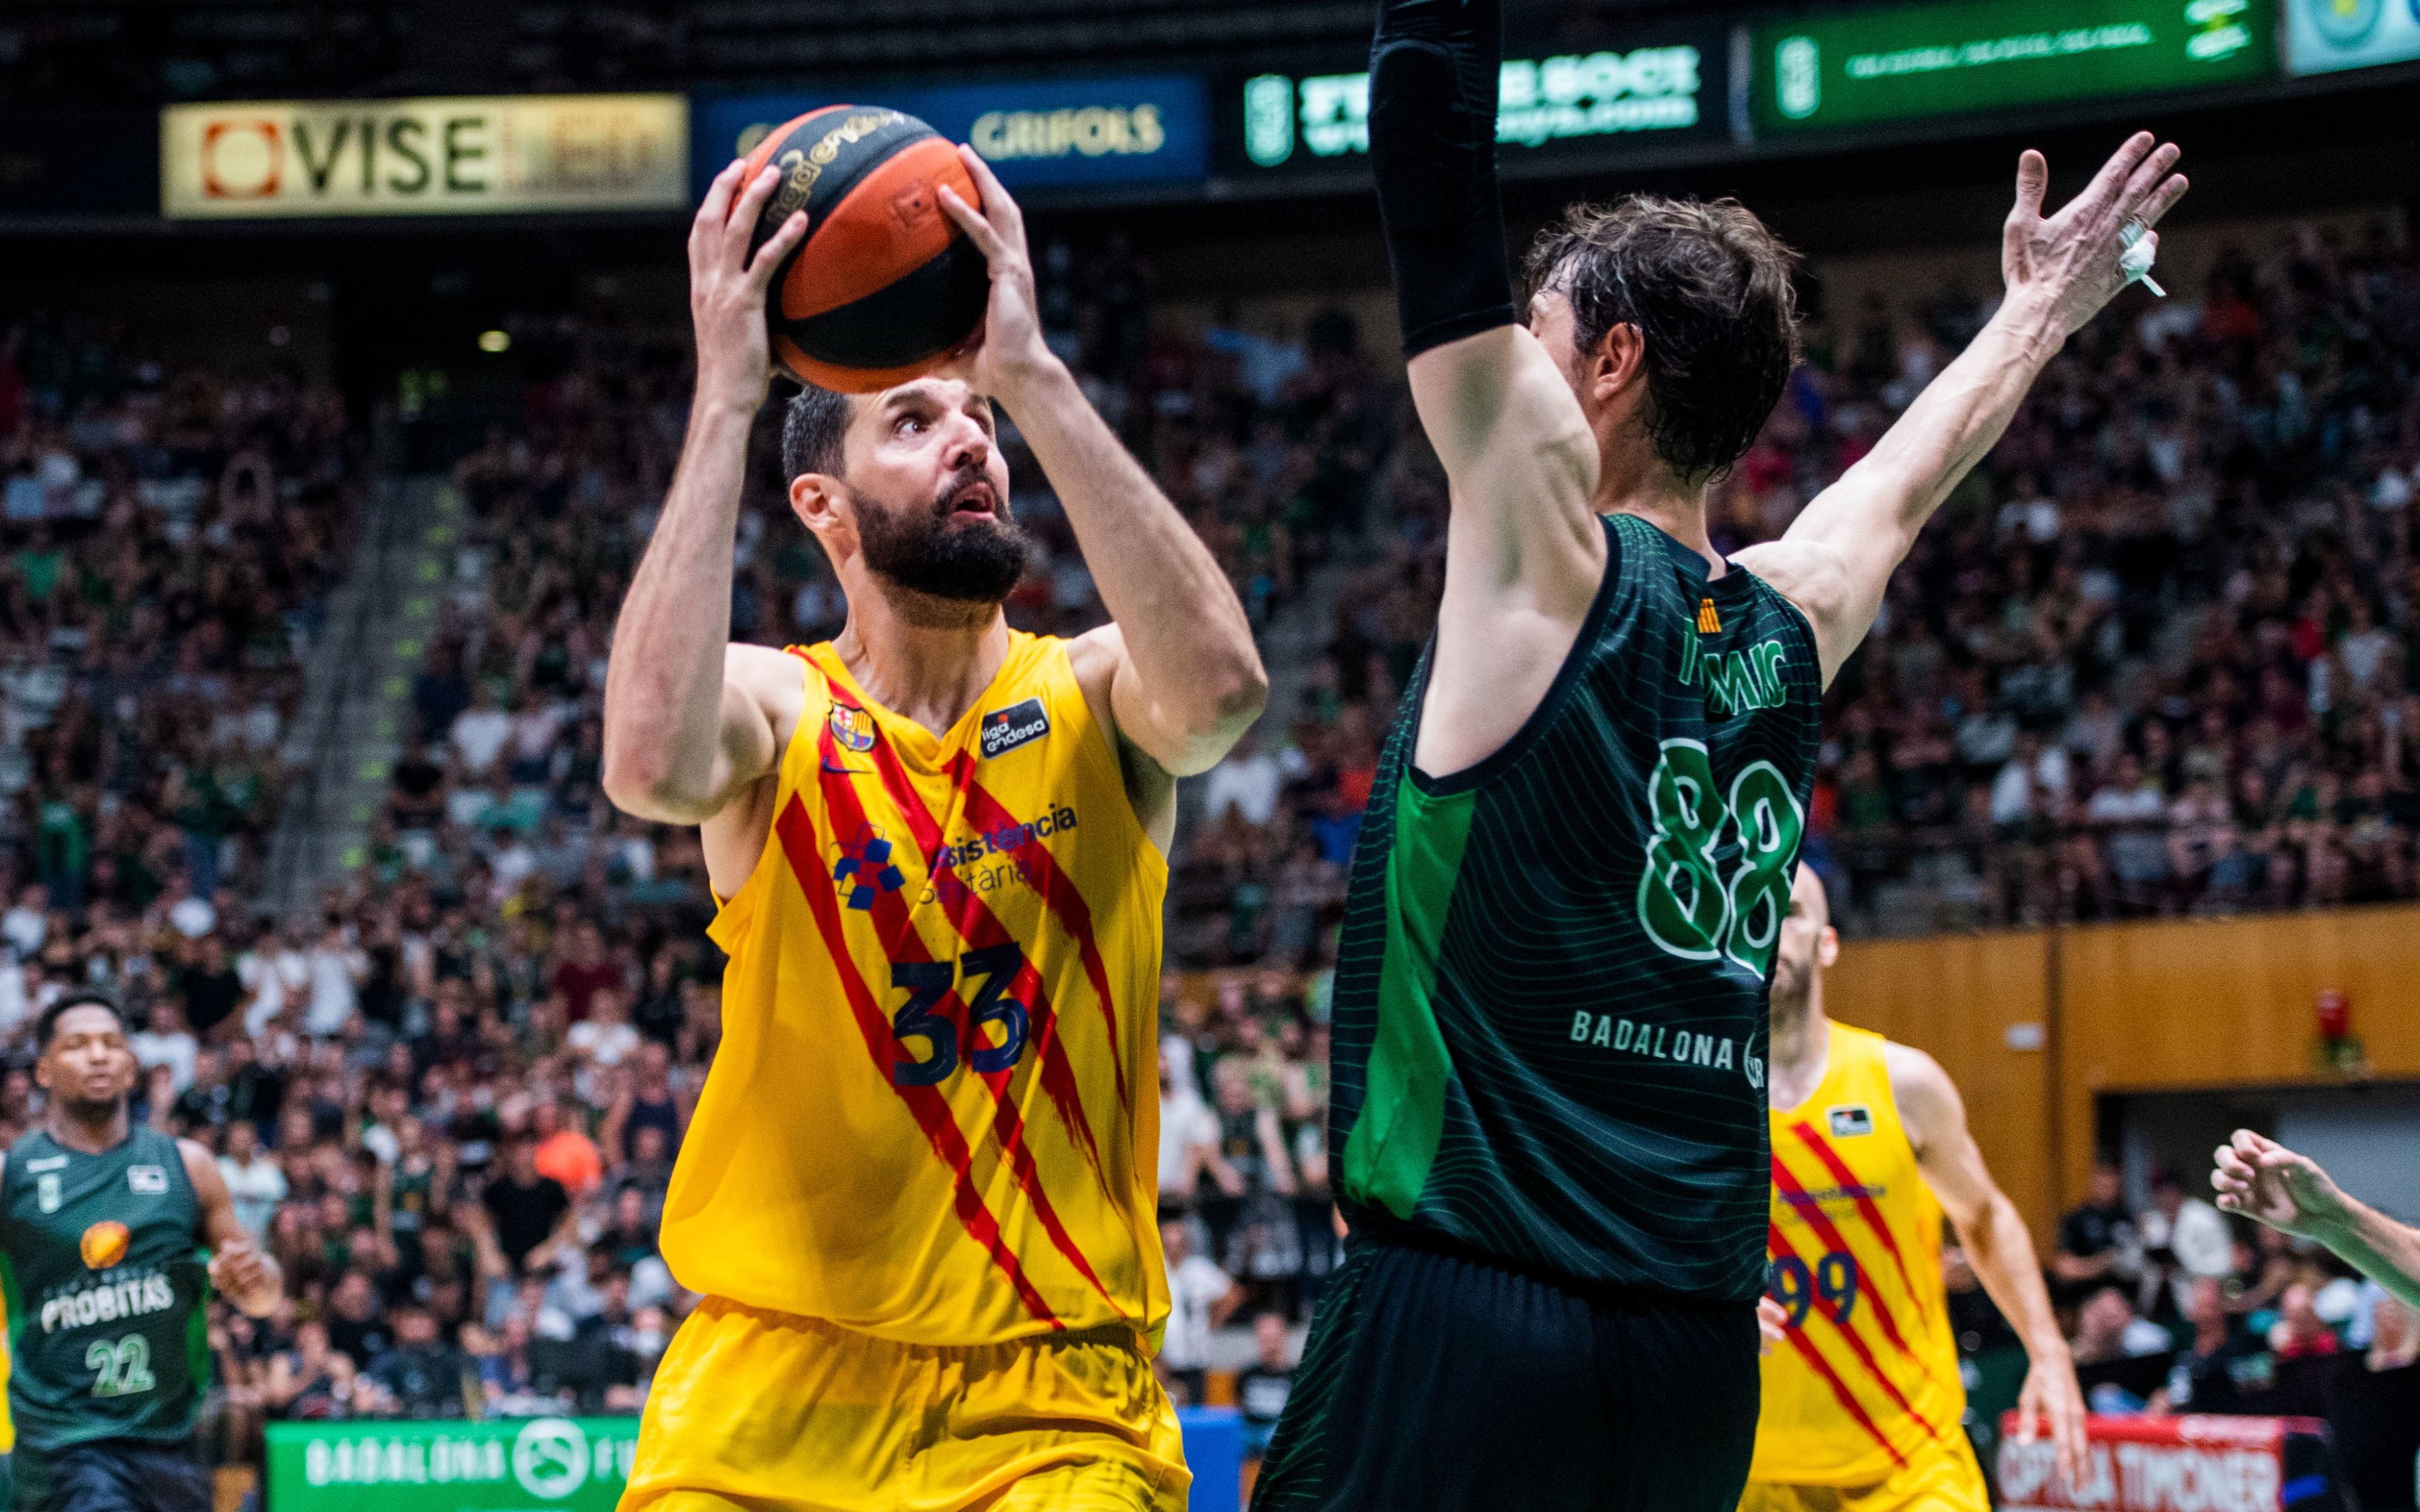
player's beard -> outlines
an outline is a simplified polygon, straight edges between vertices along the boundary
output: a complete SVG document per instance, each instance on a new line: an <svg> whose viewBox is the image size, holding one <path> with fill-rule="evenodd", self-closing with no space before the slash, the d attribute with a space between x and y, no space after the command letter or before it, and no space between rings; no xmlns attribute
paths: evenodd
<svg viewBox="0 0 2420 1512"><path fill-rule="evenodd" d="M1811 959L1798 959L1776 951L1769 993L1769 1012L1777 1015L1787 1015L1803 1010L1807 1001L1812 978L1813 965Z"/></svg>
<svg viewBox="0 0 2420 1512"><path fill-rule="evenodd" d="M932 499L916 502L885 501L857 488L857 528L865 565L885 582L910 594L964 606L994 607L1003 602L1022 577L1028 562L1031 537L1008 517L1006 498L997 496L990 519L956 520L955 500L971 486L991 481L980 468L959 469L940 481Z"/></svg>

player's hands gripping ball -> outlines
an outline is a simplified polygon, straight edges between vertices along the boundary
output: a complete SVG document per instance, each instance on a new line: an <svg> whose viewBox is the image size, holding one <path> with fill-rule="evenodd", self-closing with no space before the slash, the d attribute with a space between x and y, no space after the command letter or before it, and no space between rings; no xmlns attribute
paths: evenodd
<svg viewBox="0 0 2420 1512"><path fill-rule="evenodd" d="M769 346L766 319L766 296L774 270L805 236L808 218L803 210L791 213L751 256L751 236L780 180L779 171L768 165L750 176L743 161L733 161L715 177L694 219L689 240L691 311L697 347L696 394L699 405L729 405L752 416L765 397L769 378Z"/></svg>

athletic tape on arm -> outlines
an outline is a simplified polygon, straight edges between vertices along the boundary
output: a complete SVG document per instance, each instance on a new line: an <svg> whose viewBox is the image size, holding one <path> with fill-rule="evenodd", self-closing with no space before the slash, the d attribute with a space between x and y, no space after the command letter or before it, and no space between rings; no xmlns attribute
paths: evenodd
<svg viewBox="0 0 2420 1512"><path fill-rule="evenodd" d="M1501 50L1499 0L1383 0L1372 54L1370 124L1373 159L1407 356L1515 320L1495 165L1495 132Z"/></svg>

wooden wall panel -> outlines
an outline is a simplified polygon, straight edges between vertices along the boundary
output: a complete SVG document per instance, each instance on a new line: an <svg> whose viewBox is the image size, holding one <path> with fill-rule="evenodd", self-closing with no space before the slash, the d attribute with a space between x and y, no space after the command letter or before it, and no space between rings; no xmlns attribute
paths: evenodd
<svg viewBox="0 0 2420 1512"><path fill-rule="evenodd" d="M2009 1026L2044 1024L2051 980L2049 937L2030 932L1848 944L1824 980L1826 1012L1842 1023L1873 1030L1934 1056L1961 1089L1973 1131L1994 1177L2026 1219L2039 1245L2048 1245L2056 1221L2050 1053L2009 1048Z"/></svg>
<svg viewBox="0 0 2420 1512"><path fill-rule="evenodd" d="M2372 1075L2420 1077L2420 906L2394 905L2213 921L2172 921L2073 929L2059 935L2061 1119L2071 1134L2060 1152L2060 1191L2065 1201L2079 1200L2088 1175L2093 1099L2099 1093L2221 1087L2341 1084L2340 1073L2313 1069L2314 1003L2319 991L2334 987L2350 995L2354 1032L2364 1040Z"/></svg>

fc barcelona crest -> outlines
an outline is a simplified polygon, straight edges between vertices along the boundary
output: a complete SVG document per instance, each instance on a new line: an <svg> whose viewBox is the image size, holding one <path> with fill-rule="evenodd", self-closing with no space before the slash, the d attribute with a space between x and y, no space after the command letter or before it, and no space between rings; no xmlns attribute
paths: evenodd
<svg viewBox="0 0 2420 1512"><path fill-rule="evenodd" d="M838 744L848 751L861 753L870 749L876 742L876 730L871 715L863 708L836 702L831 705L828 720L829 729Z"/></svg>

